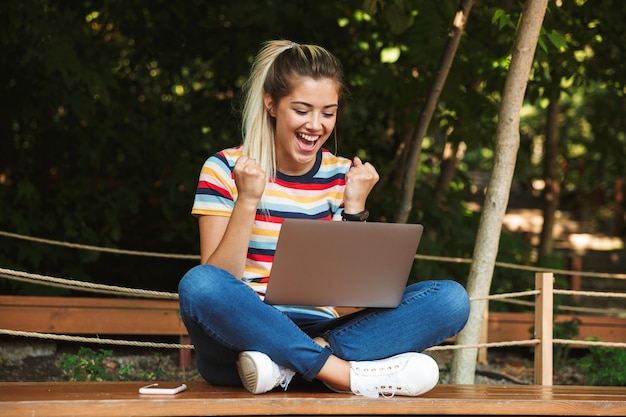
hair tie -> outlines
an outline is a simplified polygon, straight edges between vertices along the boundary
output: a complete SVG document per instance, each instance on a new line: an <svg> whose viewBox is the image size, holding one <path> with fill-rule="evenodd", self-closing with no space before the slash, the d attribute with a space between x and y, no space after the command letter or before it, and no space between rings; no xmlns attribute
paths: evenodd
<svg viewBox="0 0 626 417"><path fill-rule="evenodd" d="M295 42L291 42L291 46L290 44L289 49L291 49L295 46L299 46L299 44Z"/></svg>

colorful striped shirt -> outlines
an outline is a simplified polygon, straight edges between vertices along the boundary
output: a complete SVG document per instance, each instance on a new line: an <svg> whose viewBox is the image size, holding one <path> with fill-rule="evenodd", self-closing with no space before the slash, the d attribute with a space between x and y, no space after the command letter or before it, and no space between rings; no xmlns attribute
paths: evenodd
<svg viewBox="0 0 626 417"><path fill-rule="evenodd" d="M314 166L308 173L300 176L291 176L278 172L274 181L268 182L263 200L257 211L248 250L243 280L261 294L265 292L266 283L271 268L281 224L285 218L302 218L322 220L340 220L343 203L343 196L345 185L345 175L351 165L351 160L336 156L323 148L318 152ZM233 171L235 163L242 154L242 146L224 150L208 158L202 168L191 214L196 216L207 215L230 216L237 198L237 190L235 185Z"/></svg>

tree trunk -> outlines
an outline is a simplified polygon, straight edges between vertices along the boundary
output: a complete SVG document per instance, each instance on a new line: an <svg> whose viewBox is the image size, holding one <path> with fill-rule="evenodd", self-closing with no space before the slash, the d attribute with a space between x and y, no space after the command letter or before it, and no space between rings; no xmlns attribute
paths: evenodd
<svg viewBox="0 0 626 417"><path fill-rule="evenodd" d="M396 147L393 160L391 165L393 168L386 171L380 179L377 189L385 189L387 184L391 184L396 189L401 189L401 179L404 175L407 155L414 129L412 126L407 126L399 135L401 139L399 144Z"/></svg>
<svg viewBox="0 0 626 417"><path fill-rule="evenodd" d="M559 77L553 74L552 86L552 91L550 95L550 102L548 107L546 136L544 148L544 171L545 187L543 193L542 209L543 215L543 221L538 252L538 261L540 265L553 253L554 241L553 233L556 213L559 205L561 190L561 179L558 160L559 125L558 120L560 112L560 101Z"/></svg>
<svg viewBox="0 0 626 417"><path fill-rule="evenodd" d="M474 298L482 298L489 294L492 276L497 254L502 223L506 209L520 141L519 123L521 109L540 31L545 14L548 0L527 0L522 17L517 38L513 50L509 69L504 86L497 124L494 164L486 195L477 235L473 259L468 280L468 294ZM477 348L455 350L452 363L451 383L473 384L476 366ZM474 345L479 343L482 324L487 301L481 299L473 301L468 323L455 339L458 345Z"/></svg>
<svg viewBox="0 0 626 417"><path fill-rule="evenodd" d="M446 201L450 186L455 174L458 163L459 157L462 152L459 150L462 148L461 144L446 142L440 167L440 172L435 193L435 199L437 202L442 203Z"/></svg>
<svg viewBox="0 0 626 417"><path fill-rule="evenodd" d="M461 39L469 13L476 0L461 0L455 16L449 38L437 72L422 111L418 125L414 133L410 146L407 165L401 187L401 193L394 221L398 223L406 223L411 212L418 164L423 140L426 134L431 120Z"/></svg>

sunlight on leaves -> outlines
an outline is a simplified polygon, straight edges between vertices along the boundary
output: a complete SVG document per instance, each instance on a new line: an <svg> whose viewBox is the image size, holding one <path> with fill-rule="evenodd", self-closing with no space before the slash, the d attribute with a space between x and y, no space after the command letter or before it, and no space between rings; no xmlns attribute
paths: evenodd
<svg viewBox="0 0 626 417"><path fill-rule="evenodd" d="M386 63L396 63L399 58L401 54L401 51L399 47L387 47L382 50L380 55L381 57L381 62Z"/></svg>
<svg viewBox="0 0 626 417"><path fill-rule="evenodd" d="M185 91L185 89L183 85L176 85L173 87L173 91L176 95L180 96L184 95Z"/></svg>
<svg viewBox="0 0 626 417"><path fill-rule="evenodd" d="M100 13L97 11L92 11L92 12L88 14L85 18L85 19L87 22L91 22L99 17Z"/></svg>

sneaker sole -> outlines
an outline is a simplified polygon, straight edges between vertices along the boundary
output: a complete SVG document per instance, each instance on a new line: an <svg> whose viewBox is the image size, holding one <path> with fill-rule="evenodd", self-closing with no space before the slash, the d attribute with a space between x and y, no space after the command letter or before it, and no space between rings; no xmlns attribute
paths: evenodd
<svg viewBox="0 0 626 417"><path fill-rule="evenodd" d="M242 353L239 357L239 359L237 362L237 368L239 376L243 385L245 389L254 394L258 394L257 390L258 388L258 373L253 359L249 357L246 353Z"/></svg>

